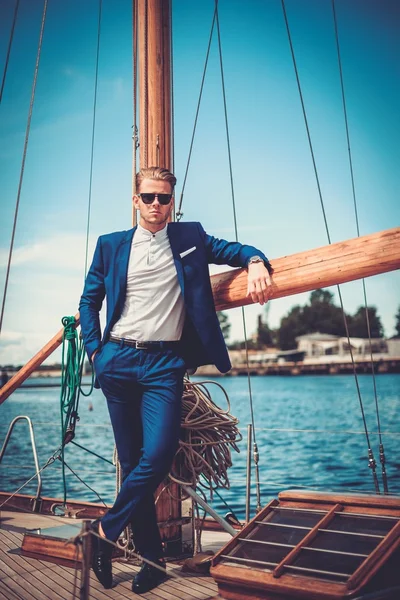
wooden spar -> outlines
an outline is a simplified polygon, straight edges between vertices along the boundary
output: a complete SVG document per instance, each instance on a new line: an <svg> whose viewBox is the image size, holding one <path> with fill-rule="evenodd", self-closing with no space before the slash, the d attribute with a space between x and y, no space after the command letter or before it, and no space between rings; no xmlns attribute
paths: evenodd
<svg viewBox="0 0 400 600"><path fill-rule="evenodd" d="M271 300L299 293L363 278L398 269L400 268L400 227L380 232L307 251L271 260L275 271L272 277L272 289ZM253 303L246 295L247 274L244 268L213 275L211 280L216 310L223 310ZM62 342L63 330L60 330L33 358L0 389L0 405L28 377ZM79 325L79 313L74 317Z"/></svg>
<svg viewBox="0 0 400 600"><path fill-rule="evenodd" d="M63 339L64 329L61 329L54 335L52 339L17 372L0 390L0 404L6 400L37 368L62 344ZM79 313L75 314L76 325L78 326L80 322L79 319Z"/></svg>
<svg viewBox="0 0 400 600"><path fill-rule="evenodd" d="M332 244L315 249L271 260L274 271L272 279L272 292L271 299L275 299L368 277L400 268L400 227ZM211 277L215 304L218 311L253 303L251 298L246 297L247 285L246 271L242 269L218 274Z"/></svg>
<svg viewBox="0 0 400 600"><path fill-rule="evenodd" d="M159 166L172 170L172 131L171 80L171 33L170 0L137 0L139 63L139 84L140 90L139 117L140 167Z"/></svg>

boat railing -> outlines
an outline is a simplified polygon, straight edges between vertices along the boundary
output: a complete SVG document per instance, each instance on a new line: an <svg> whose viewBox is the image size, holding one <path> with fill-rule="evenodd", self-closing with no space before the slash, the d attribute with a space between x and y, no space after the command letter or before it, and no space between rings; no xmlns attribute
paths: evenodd
<svg viewBox="0 0 400 600"><path fill-rule="evenodd" d="M33 455L36 470L37 482L37 488L36 495L33 499L32 508L32 512L40 512L41 499L42 479L40 471L37 451L32 420L27 416L21 415L14 418L10 424L2 447L0 451L0 465L1 463L12 433L17 422L21 420L26 420L28 424Z"/></svg>

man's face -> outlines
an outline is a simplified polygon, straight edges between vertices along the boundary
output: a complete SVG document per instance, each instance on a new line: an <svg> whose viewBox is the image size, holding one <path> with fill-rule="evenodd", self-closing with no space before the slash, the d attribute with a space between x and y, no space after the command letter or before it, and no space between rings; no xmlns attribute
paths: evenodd
<svg viewBox="0 0 400 600"><path fill-rule="evenodd" d="M135 195L133 198L134 207L140 212L140 225L153 233L162 229L168 220L173 207L173 199L166 205L159 204L157 195L151 204L145 204L139 195ZM169 182L161 180L144 179L141 184L138 194L140 193L171 194L172 190Z"/></svg>

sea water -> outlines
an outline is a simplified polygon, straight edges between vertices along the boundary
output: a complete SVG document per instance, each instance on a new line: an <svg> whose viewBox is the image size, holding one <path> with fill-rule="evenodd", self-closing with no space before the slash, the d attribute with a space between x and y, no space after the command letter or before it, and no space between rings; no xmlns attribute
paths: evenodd
<svg viewBox="0 0 400 600"><path fill-rule="evenodd" d="M262 506L281 491L289 489L310 489L321 491L375 492L372 472L368 465L368 447L355 380L350 374L333 376L251 377L251 389L256 439L260 455L259 462L261 501ZM19 414L32 418L40 467L44 465L61 444L61 425L58 387L45 387L46 383L54 383L54 378L45 380L31 379L26 384L42 383L43 387L21 387L0 408L0 446L4 440L10 421ZM238 445L241 453L232 452L233 466L229 469L230 489L217 490L223 499L214 496L213 507L223 514L231 510L242 520L245 514L247 426L251 421L250 393L247 377L224 377L213 380L224 386L231 402L231 413L238 418L243 439ZM70 443L65 449L65 461L72 471L66 467L67 498L111 503L115 495L115 470L112 464ZM400 374L384 374L376 376L378 406L390 493L400 494ZM106 403L101 391L95 390L89 398L81 397L75 442L112 462L114 444ZM29 433L26 422L20 421L16 425L0 467L0 489L12 493L35 473ZM371 375L360 375L358 379L370 444L376 461L380 490L383 491L379 453L379 441L373 381ZM63 497L61 462L57 460L43 471L42 496ZM224 394L210 382L209 388L216 403L225 407ZM253 515L256 508L255 477L253 466L251 503ZM37 487L37 479L22 488L21 493L35 494ZM73 473L91 488L86 487ZM193 376L193 382L202 380Z"/></svg>

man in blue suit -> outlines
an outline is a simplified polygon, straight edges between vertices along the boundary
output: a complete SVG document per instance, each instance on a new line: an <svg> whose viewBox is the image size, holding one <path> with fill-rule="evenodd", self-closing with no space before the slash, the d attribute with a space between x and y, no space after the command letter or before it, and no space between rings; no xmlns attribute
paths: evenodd
<svg viewBox="0 0 400 600"><path fill-rule="evenodd" d="M225 241L206 234L200 223L168 223L173 206L173 195L176 179L168 170L157 167L142 169L136 176L137 195L133 198L134 206L140 213L139 225L131 230L104 235L99 238L80 302L80 320L86 351L95 368L97 383L106 397L123 476L122 486L113 506L103 518L93 524L93 530L103 538L115 541L130 522L136 548L140 554L160 568L145 563L133 581L132 590L139 594L148 591L165 579L165 565L162 558L162 544L157 524L153 493L169 471L179 442L183 377L186 370L205 364L214 364L222 372L227 372L231 366L215 310L208 268L209 263L248 268L248 295L261 304L268 300L271 266L265 255L254 247ZM105 588L112 587L111 545L93 536L92 568ZM105 296L107 300L106 326L102 337L99 314Z"/></svg>

